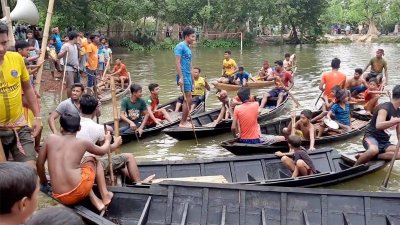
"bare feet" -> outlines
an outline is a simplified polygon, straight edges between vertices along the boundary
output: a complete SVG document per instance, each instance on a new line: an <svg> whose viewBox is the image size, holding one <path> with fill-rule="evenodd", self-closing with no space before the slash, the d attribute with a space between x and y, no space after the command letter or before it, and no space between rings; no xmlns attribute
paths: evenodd
<svg viewBox="0 0 400 225"><path fill-rule="evenodd" d="M113 193L108 191L107 195L102 199L103 204L106 206L108 206L110 204L113 197Z"/></svg>
<svg viewBox="0 0 400 225"><path fill-rule="evenodd" d="M179 126L179 127L184 128L191 128L192 126L190 122L186 122L185 124L180 123Z"/></svg>

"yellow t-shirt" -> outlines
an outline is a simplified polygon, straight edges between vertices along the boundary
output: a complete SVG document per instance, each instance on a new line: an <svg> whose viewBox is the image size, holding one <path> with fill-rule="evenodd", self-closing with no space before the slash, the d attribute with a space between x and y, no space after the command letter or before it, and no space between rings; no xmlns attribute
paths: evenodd
<svg viewBox="0 0 400 225"><path fill-rule="evenodd" d="M24 61L22 57L19 53L7 51L5 55L3 63L0 67L0 124L11 123L15 122L23 116L22 92L21 82L29 81L30 77L25 65Z"/></svg>
<svg viewBox="0 0 400 225"><path fill-rule="evenodd" d="M224 58L223 63L223 68L225 72L226 75L229 76L234 76L235 72L235 67L236 69L237 65L235 61L235 60L232 59L226 60Z"/></svg>
<svg viewBox="0 0 400 225"><path fill-rule="evenodd" d="M199 96L203 96L205 92L205 81L203 77L199 77L198 80L194 80L194 93L193 91L192 95Z"/></svg>

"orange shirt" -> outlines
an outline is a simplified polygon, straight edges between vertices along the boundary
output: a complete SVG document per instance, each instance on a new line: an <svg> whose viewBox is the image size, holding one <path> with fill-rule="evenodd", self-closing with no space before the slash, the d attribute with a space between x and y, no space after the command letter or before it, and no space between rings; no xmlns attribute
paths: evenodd
<svg viewBox="0 0 400 225"><path fill-rule="evenodd" d="M129 74L128 73L126 67L123 63L118 64L120 65L115 65L114 68L114 72L115 72L121 69L121 72L117 74L120 76L124 76L128 77Z"/></svg>
<svg viewBox="0 0 400 225"><path fill-rule="evenodd" d="M91 70L97 70L98 66L98 47L92 43L88 44L85 49L89 56L87 60L87 62L86 66Z"/></svg>
<svg viewBox="0 0 400 225"><path fill-rule="evenodd" d="M260 128L257 120L258 118L258 112L259 106L258 102L246 102L246 103L236 106L234 112L234 117L238 122L239 120L240 132L240 139L244 139L249 140L256 139L260 138Z"/></svg>
<svg viewBox="0 0 400 225"><path fill-rule="evenodd" d="M342 87L346 80L346 76L344 73L337 71L328 71L330 72L326 72L322 75L321 82L325 82L325 89L324 93L328 98L328 99L332 100L334 97L331 92L332 87L338 85Z"/></svg>

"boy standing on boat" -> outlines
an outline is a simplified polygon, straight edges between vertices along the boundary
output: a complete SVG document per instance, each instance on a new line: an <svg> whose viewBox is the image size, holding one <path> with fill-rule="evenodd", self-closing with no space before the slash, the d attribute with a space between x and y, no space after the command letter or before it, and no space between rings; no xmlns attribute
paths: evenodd
<svg viewBox="0 0 400 225"><path fill-rule="evenodd" d="M315 128L313 124L311 122L312 117L312 113L311 110L303 110L300 114L300 118L295 124L295 134L299 136L301 139L305 140L309 140L310 142L309 150L313 151L315 149L314 145L315 141ZM292 130L292 123L291 121L287 127L283 129L283 133L285 136L289 136L291 134ZM292 112L292 117L295 116L295 112Z"/></svg>
<svg viewBox="0 0 400 225"><path fill-rule="evenodd" d="M130 125L122 127L120 129L121 134L123 133L127 134L131 134L135 132L141 135L149 117L149 114L147 108L146 102L142 98L143 94L142 93L142 87L137 84L132 84L130 87L131 95L130 97L126 97L122 100L121 105L121 113L120 118Z"/></svg>
<svg viewBox="0 0 400 225"><path fill-rule="evenodd" d="M317 172L315 167L313 163L306 150L301 147L301 138L296 135L290 135L288 138L288 144L290 148L294 150L293 152L283 153L279 151L274 154L281 158L282 163L292 172L292 178L300 176L305 176L314 174Z"/></svg>
<svg viewBox="0 0 400 225"><path fill-rule="evenodd" d="M235 61L231 57L231 52L232 51L229 50L225 51L224 56L222 71L221 78L219 79L218 80L219 83L234 84L235 84L234 79L235 74L238 70L238 67Z"/></svg>
<svg viewBox="0 0 400 225"><path fill-rule="evenodd" d="M365 77L366 81L369 81L369 79L374 78L378 79L378 82L383 83L381 84L386 85L388 80L388 76L387 63L385 59L383 58L384 54L384 50L379 48L376 52L376 56L369 61L364 70L365 72L371 65L371 71ZM384 69L384 78L382 74L382 73Z"/></svg>
<svg viewBox="0 0 400 225"><path fill-rule="evenodd" d="M159 97L158 99L160 89L159 85L154 83L151 83L148 87L150 94L145 100L147 105L147 110L149 114L149 119L148 117L147 125L150 126L161 125L161 121L162 122L166 120L168 122L172 122L172 120L169 115L165 108L158 109L159 101Z"/></svg>
<svg viewBox="0 0 400 225"><path fill-rule="evenodd" d="M182 127L190 128L191 124L187 120L189 113L189 108L192 103L192 92L194 88L194 80L192 72L192 53L189 47L196 39L195 30L187 26L183 31L183 35L184 41L180 42L175 48L176 68L178 74L177 79L178 77L178 84L181 88L182 93L187 104L183 104L182 109L182 118L179 126Z"/></svg>
<svg viewBox="0 0 400 225"><path fill-rule="evenodd" d="M356 156L357 160L355 166L366 163L373 159L375 157L382 160L390 160L393 158L396 146L390 142L390 132L396 130L397 137L400 137L400 85L396 85L393 89L392 94L392 101L384 103L379 105L375 111L371 120L365 132L363 140L363 145L366 150L366 152ZM396 155L396 160L400 160L400 155Z"/></svg>

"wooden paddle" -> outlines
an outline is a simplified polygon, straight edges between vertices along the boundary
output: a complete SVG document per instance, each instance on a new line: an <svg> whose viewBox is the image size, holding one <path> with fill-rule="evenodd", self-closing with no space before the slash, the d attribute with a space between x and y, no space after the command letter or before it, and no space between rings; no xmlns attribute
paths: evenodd
<svg viewBox="0 0 400 225"><path fill-rule="evenodd" d="M314 108L316 106L324 92L325 91L321 91L321 92L316 101L314 105Z"/></svg>
<svg viewBox="0 0 400 225"><path fill-rule="evenodd" d="M104 78L108 68L109 68L110 60L111 59L108 59L103 73L101 79L102 80L104 80Z"/></svg>
<svg viewBox="0 0 400 225"><path fill-rule="evenodd" d="M188 103L187 100L186 96L183 89L183 86L181 86L181 91L183 95L186 106L189 112L188 114L189 120L190 118L192 128L196 142L197 146L199 144L198 141L197 136L195 131L195 127L190 113L190 108Z"/></svg>
<svg viewBox="0 0 400 225"><path fill-rule="evenodd" d="M7 159L5 155L5 154L1 140L0 138L0 162L4 162L8 160Z"/></svg>
<svg viewBox="0 0 400 225"><path fill-rule="evenodd" d="M67 51L65 60L64 65L64 70L61 89L60 95L60 99L59 102L63 101L62 100L64 85L66 73L66 69L67 65L69 52Z"/></svg>
<svg viewBox="0 0 400 225"><path fill-rule="evenodd" d="M110 78L111 93L112 99L113 112L114 120L114 136L118 137L120 136L119 129L119 120L117 103L116 92L114 77L112 75ZM115 152L116 154L120 154L120 148L118 147Z"/></svg>
<svg viewBox="0 0 400 225"><path fill-rule="evenodd" d="M291 90L287 90L288 95L290 96L296 105L296 107L300 107L301 106L299 102L290 91ZM285 87L285 86L282 81L278 80L276 81L281 85Z"/></svg>
<svg viewBox="0 0 400 225"><path fill-rule="evenodd" d="M396 157L399 151L400 145L400 139L398 139L398 144L397 142L396 148L394 154L394 155L391 160L388 172L387 172L385 177L382 183L381 187L382 189L386 189L388 184L389 180L394 164L394 163L396 159Z"/></svg>
<svg viewBox="0 0 400 225"><path fill-rule="evenodd" d="M109 170L111 182L113 185L115 180L114 178L114 174L113 171L112 162L110 148L107 154L108 156ZM106 124L104 124L104 129L106 135L107 133L107 128Z"/></svg>

